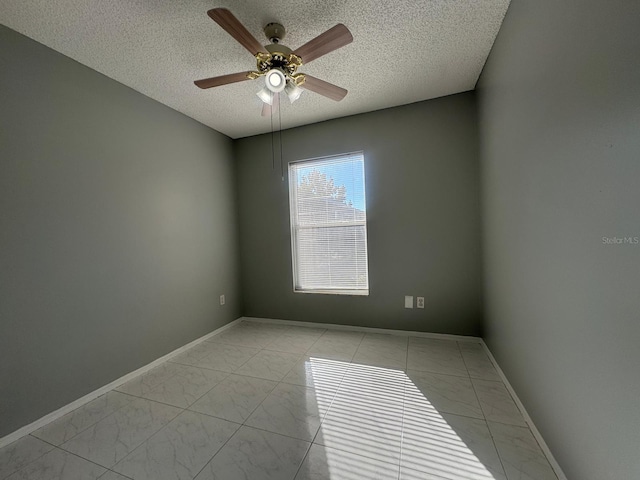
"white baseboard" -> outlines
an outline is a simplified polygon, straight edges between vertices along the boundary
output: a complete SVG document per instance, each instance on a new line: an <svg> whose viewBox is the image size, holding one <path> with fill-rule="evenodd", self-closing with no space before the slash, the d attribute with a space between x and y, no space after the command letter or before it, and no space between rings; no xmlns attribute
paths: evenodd
<svg viewBox="0 0 640 480"><path fill-rule="evenodd" d="M4 437L0 438L0 448L5 446L57 419L123 384L137 376L145 373L175 356L240 322L243 318L241 317L165 355L142 367L121 377L114 381L56 410L25 426L9 434Z"/></svg>
<svg viewBox="0 0 640 480"><path fill-rule="evenodd" d="M567 480L567 478L538 430L526 410L504 373L498 364L495 358L484 341L485 340L480 340L485 351L506 387L523 416L533 435L550 464L559 480Z"/></svg>
<svg viewBox="0 0 640 480"><path fill-rule="evenodd" d="M381 333L402 336L413 336L427 338L442 339L475 343L482 343L482 339L478 337L446 334L432 333L413 331L367 327L333 324L299 321L274 319L254 317L241 317L241 320L264 323L293 325L296 326L322 328L350 331L358 331L370 333Z"/></svg>
<svg viewBox="0 0 640 480"><path fill-rule="evenodd" d="M123 384L137 376L145 373L175 356L225 330L242 321L299 326L306 327L327 328L348 331L358 331L372 333L382 333L403 336L414 336L426 338L443 339L481 344L502 380L524 417L527 424L555 472L559 480L567 480L567 478L538 430L491 352L483 340L478 337L444 334L355 326L286 320L251 317L241 317L175 350L134 371L129 373L106 385L15 431L0 439L0 448L5 446L57 419Z"/></svg>

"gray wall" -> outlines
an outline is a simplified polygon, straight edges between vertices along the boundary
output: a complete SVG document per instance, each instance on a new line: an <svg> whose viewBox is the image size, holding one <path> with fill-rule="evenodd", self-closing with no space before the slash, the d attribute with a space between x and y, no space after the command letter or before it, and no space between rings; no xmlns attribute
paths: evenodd
<svg viewBox="0 0 640 480"><path fill-rule="evenodd" d="M479 83L486 288L486 340L570 480L640 479L640 244L605 245L601 237L640 236L640 3L626 0L608 1L513 0Z"/></svg>
<svg viewBox="0 0 640 480"><path fill-rule="evenodd" d="M0 25L0 437L240 316L236 243L235 184L231 140L194 121L27 38ZM219 307L219 294L227 294L227 306Z"/></svg>
<svg viewBox="0 0 640 480"><path fill-rule="evenodd" d="M479 334L481 321L479 175L475 97L472 92L431 101L334 120L284 131L282 136L285 182L281 181L279 157L273 170L270 134L235 141L235 151L238 164L238 197L240 212L242 290L244 298L244 314L251 316L460 334ZM364 150L368 232L370 295L366 297L293 293L287 176L286 162L353 151ZM404 310L404 298L406 294L426 297L426 309Z"/></svg>

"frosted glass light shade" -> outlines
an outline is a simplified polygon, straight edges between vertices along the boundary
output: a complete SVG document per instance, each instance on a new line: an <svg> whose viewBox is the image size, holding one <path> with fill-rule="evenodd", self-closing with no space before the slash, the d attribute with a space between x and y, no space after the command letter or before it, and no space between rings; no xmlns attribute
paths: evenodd
<svg viewBox="0 0 640 480"><path fill-rule="evenodd" d="M294 84L292 81L289 81L285 88L285 92L287 95L291 103L294 103L301 95L303 91L303 89Z"/></svg>
<svg viewBox="0 0 640 480"><path fill-rule="evenodd" d="M265 103L269 105L273 105L273 93L265 87L263 87L256 95Z"/></svg>

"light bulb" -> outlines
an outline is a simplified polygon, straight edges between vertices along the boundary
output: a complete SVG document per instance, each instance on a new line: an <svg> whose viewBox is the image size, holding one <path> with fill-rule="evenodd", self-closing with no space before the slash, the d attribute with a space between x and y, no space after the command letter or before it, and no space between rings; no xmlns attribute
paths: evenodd
<svg viewBox="0 0 640 480"><path fill-rule="evenodd" d="M267 88L273 92L280 92L285 88L286 84L286 78L284 74L281 70L277 69L271 69L266 75L265 82Z"/></svg>

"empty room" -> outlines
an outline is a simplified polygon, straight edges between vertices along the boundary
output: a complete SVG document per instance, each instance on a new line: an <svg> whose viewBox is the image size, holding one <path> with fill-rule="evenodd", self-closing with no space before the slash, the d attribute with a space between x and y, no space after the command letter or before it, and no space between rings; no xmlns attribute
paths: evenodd
<svg viewBox="0 0 640 480"><path fill-rule="evenodd" d="M640 480L640 27L640 3L626 0L599 1L503 0L191 1L3 0L0 4L0 480Z"/></svg>

